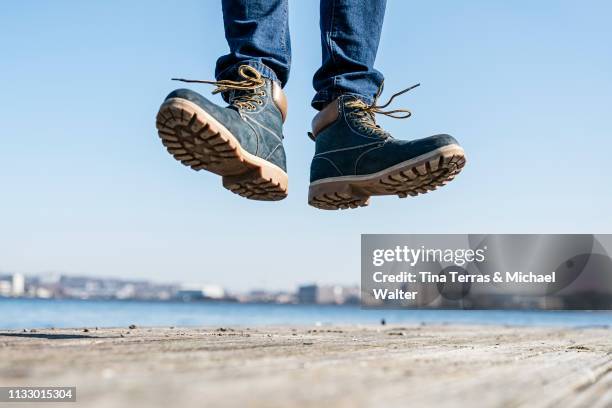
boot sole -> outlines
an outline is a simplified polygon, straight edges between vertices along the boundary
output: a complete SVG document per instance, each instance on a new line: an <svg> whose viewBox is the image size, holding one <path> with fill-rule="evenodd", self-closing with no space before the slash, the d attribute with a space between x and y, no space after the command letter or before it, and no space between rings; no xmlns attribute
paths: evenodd
<svg viewBox="0 0 612 408"><path fill-rule="evenodd" d="M401 198L422 194L435 190L453 180L465 165L466 161L464 150L458 145L454 144L439 148L425 154L370 175L333 177L315 181L310 184L308 201L310 205L320 209L332 210L362 207L369 205L370 196L397 195Z"/></svg>
<svg viewBox="0 0 612 408"><path fill-rule="evenodd" d="M170 98L162 104L157 115L156 126L162 143L176 160L196 171L206 170L221 176L223 186L234 193L249 199L267 201L277 201L286 198L288 189L288 177L286 172L274 164L252 154L243 149L235 136L217 120L197 105L183 98Z"/></svg>

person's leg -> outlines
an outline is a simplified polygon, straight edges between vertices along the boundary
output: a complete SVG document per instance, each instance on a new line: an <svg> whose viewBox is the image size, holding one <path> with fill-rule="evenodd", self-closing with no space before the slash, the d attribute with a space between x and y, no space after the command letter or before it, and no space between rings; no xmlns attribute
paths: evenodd
<svg viewBox="0 0 612 408"><path fill-rule="evenodd" d="M188 89L177 89L167 96L157 115L157 126L159 135L168 151L177 160L195 170L206 170L222 176L223 186L235 193L250 199L261 200L280 200L287 196L288 180L282 130L287 111L287 105L282 87L288 79L290 60L290 51L287 9L287 0L223 0L223 11L225 30L230 52L217 60L216 73L217 81L207 81L178 79L184 82L198 82L216 85L215 93L220 93L229 106L219 106L198 93Z"/></svg>
<svg viewBox="0 0 612 408"><path fill-rule="evenodd" d="M382 195L413 196L434 190L452 180L465 164L464 150L452 136L441 134L411 141L396 139L376 123L376 115L381 114L397 118L409 118L410 112L404 109L386 110L393 98L410 90L417 85L397 93L387 103L380 105L377 101L382 89L383 75L373 67L378 47L386 4L385 0L321 0L321 31L323 50L323 64L315 74L313 83L317 92L311 106L320 111L313 120L311 137L315 142L315 154L311 164L309 204L322 209L345 209L368 205L370 197Z"/></svg>
<svg viewBox="0 0 612 408"><path fill-rule="evenodd" d="M222 4L225 35L230 49L229 53L219 58L217 62L215 73L217 80L229 79L234 80L238 78L238 70L241 65L249 65L256 69L264 76L280 83L284 88L289 76L291 53L290 36L288 22L288 0L223 0Z"/></svg>
<svg viewBox="0 0 612 408"><path fill-rule="evenodd" d="M386 0L320 0L320 20L322 55L322 65L314 75L313 83L316 93L311 105L318 111L341 95L346 94L352 94L357 95L367 103L372 103L375 95L383 80L383 75L373 68L378 48L384 17L386 5Z"/></svg>

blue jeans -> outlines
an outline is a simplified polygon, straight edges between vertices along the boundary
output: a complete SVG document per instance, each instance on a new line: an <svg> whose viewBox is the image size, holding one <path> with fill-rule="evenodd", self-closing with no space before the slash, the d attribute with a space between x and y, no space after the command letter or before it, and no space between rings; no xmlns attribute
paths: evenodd
<svg viewBox="0 0 612 408"><path fill-rule="evenodd" d="M383 80L383 75L373 68L380 38L386 4L386 0L320 0L320 21L322 56L322 66L314 73L313 84L316 93L311 104L315 109L319 110L342 94L354 94L370 104ZM223 0L222 5L226 38L231 52L218 59L216 69L216 79L237 79L237 70L239 66L245 64L253 66L265 76L279 82L283 87L288 80L291 62L291 47L288 20L288 0Z"/></svg>

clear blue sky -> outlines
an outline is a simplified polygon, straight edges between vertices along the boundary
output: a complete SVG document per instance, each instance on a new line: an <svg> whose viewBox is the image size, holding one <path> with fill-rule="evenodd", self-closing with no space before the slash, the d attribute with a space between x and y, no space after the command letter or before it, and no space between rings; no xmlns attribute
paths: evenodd
<svg viewBox="0 0 612 408"><path fill-rule="evenodd" d="M294 56L290 82L286 89L291 104L285 130L291 193L285 201L274 203L248 201L223 189L218 176L190 170L174 161L163 149L155 132L155 113L166 94L177 86L169 77L212 79L215 59L226 51L219 3L215 1L94 1L55 1L51 2L15 1L4 4L0 16L0 116L2 124L0 150L0 271L29 273L56 272L186 282L214 282L239 290L253 287L290 288L303 281L358 283L360 233L563 232L612 232L612 184L609 179L612 148L612 3L605 1L390 1L376 67L386 75L386 95L420 81L423 86L398 99L398 106L411 108L415 116L408 120L380 119L397 137L410 138L445 132L456 136L465 146L469 163L461 175L443 190L414 199L374 198L370 207L354 211L326 212L307 206L308 173L314 145L306 136L314 111L308 106L312 95L311 76L320 61L317 1L290 1L290 17ZM207 96L211 89L204 86L196 88Z"/></svg>

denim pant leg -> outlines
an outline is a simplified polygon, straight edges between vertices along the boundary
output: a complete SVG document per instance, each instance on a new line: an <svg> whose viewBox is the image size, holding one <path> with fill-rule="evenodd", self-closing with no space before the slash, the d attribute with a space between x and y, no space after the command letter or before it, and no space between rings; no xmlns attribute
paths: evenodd
<svg viewBox="0 0 612 408"><path fill-rule="evenodd" d="M313 82L316 94L311 103L314 109L319 110L342 94L355 94L369 104L373 102L374 97L384 78L380 72L374 69L374 65L380 38L386 5L386 0L320 0L320 22L322 53L322 65L314 75Z"/></svg>
<svg viewBox="0 0 612 408"><path fill-rule="evenodd" d="M222 5L225 34L229 46L230 52L217 60L215 73L217 80L225 79L238 80L237 70L240 65L249 65L261 72L263 76L274 80L284 86L288 80L291 58L290 36L288 22L288 0L223 0Z"/></svg>

